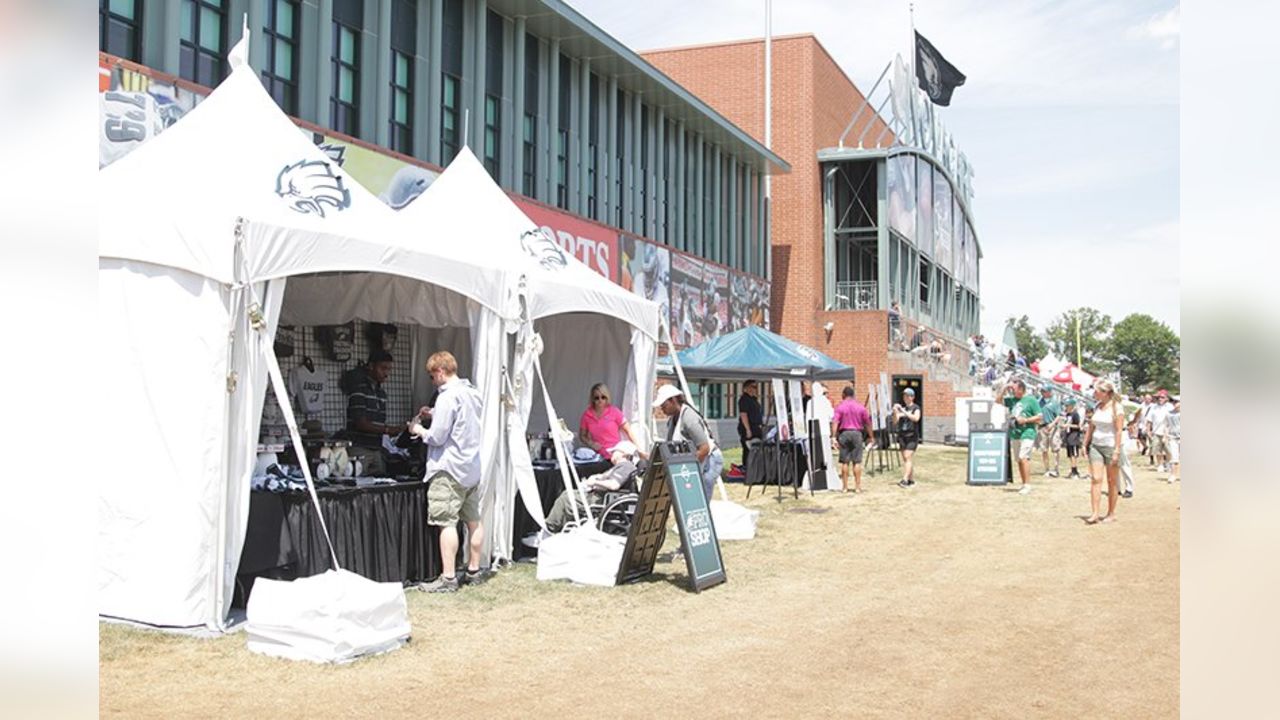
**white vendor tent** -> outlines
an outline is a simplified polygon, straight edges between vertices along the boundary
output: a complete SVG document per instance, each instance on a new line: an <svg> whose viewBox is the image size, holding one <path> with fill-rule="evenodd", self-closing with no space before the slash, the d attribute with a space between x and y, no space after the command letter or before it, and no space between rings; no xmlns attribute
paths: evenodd
<svg viewBox="0 0 1280 720"><path fill-rule="evenodd" d="M251 473L276 325L286 304L298 322L339 322L357 316L374 321L402 321L469 336L471 378L485 398L485 481L502 487L513 480L498 470L502 435L502 364L519 313L518 280L496 266L478 264L446 242L422 243L396 214L343 173L276 107L244 60L244 41L231 54L232 73L211 95L174 126L99 173L99 362L102 405L114 414L101 430L102 456L109 458L96 480L98 488L98 607L100 615L167 627L225 629L245 529ZM321 280L329 283L325 307L305 299ZM514 489L486 489L487 513Z"/></svg>
<svg viewBox="0 0 1280 720"><path fill-rule="evenodd" d="M516 483L529 515L543 524L540 498L524 440L527 429L546 430L549 411L532 413L535 397L542 395L543 386L534 385L535 357L539 357L543 383L559 414L576 433L578 416L592 383L603 381L616 392L619 407L637 432L647 428L654 382L659 306L623 289L587 267L542 232L493 180L473 153L464 147L440 177L416 200L398 213L412 222L439 230L421 237L429 248L444 242L458 244L483 261L493 263L522 283L522 324L513 350L510 389L518 412L508 419L508 471L517 481L507 486L513 496L500 506L513 508ZM498 516L492 528L498 555L512 558L511 537L513 516Z"/></svg>

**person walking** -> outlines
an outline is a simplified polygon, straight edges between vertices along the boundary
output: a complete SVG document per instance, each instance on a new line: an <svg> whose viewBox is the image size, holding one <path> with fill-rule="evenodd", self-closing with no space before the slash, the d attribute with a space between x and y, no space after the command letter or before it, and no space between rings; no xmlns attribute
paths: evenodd
<svg viewBox="0 0 1280 720"><path fill-rule="evenodd" d="M856 399L854 389L851 385L845 387L842 392L842 400L835 409L832 420L832 433L835 447L839 451L840 473L842 492L849 492L848 480L851 473L854 479L854 493L862 493L863 456L865 451L865 441L871 430L871 417L866 407Z"/></svg>
<svg viewBox="0 0 1280 720"><path fill-rule="evenodd" d="M1019 494L1026 495L1032 491L1029 484L1030 470L1030 462L1037 433L1037 428L1041 420L1041 412L1039 404L1033 395L1028 394L1025 382L1020 379L1016 379L1001 388L995 400L1003 402L1009 411L1010 450L1018 468L1021 484Z"/></svg>
<svg viewBox="0 0 1280 720"><path fill-rule="evenodd" d="M1061 416L1063 431L1063 441L1071 468L1069 478L1080 478L1078 466L1082 443L1084 425L1080 414L1076 409L1076 402L1072 397L1065 400L1063 416Z"/></svg>
<svg viewBox="0 0 1280 720"><path fill-rule="evenodd" d="M1045 477L1056 478L1060 477L1060 459L1062 444L1059 419L1061 413L1059 405L1053 397L1053 389L1045 385L1041 390L1040 406L1041 410L1041 422L1036 434L1036 445L1041 449L1042 461L1045 471ZM1053 467L1050 468L1049 461L1050 451L1053 455Z"/></svg>
<svg viewBox="0 0 1280 720"><path fill-rule="evenodd" d="M1169 459L1169 475L1167 479L1169 484L1180 481L1180 399L1175 397L1172 401L1171 411L1167 419L1167 426L1166 447Z"/></svg>
<svg viewBox="0 0 1280 720"><path fill-rule="evenodd" d="M915 390L907 386L902 393L902 403L893 405L893 422L897 433L903 469L903 479L898 483L900 487L911 487L915 485L914 474L913 457L922 436L922 409L915 401Z"/></svg>
<svg viewBox="0 0 1280 720"><path fill-rule="evenodd" d="M1157 392L1154 405L1149 408L1144 416L1143 420L1153 461L1156 465L1157 472L1163 473L1169 471L1169 464L1167 443L1168 433L1167 421L1172 408L1168 400L1168 392L1162 389Z"/></svg>
<svg viewBox="0 0 1280 720"><path fill-rule="evenodd" d="M1090 490L1091 514L1085 521L1089 525L1114 521L1119 496L1120 468L1123 450L1125 422L1123 408L1111 381L1101 380L1094 385L1094 396L1097 404L1086 432L1085 441L1091 466L1091 486ZM1100 518L1101 488L1104 477L1108 483L1107 515Z"/></svg>

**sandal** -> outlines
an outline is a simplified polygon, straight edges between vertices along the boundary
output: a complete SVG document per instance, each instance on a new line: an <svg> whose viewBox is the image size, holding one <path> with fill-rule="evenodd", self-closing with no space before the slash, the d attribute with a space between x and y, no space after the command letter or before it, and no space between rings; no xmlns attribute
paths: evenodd
<svg viewBox="0 0 1280 720"><path fill-rule="evenodd" d="M1085 519L1086 525L1094 525L1099 523L1100 519L1095 516Z"/></svg>

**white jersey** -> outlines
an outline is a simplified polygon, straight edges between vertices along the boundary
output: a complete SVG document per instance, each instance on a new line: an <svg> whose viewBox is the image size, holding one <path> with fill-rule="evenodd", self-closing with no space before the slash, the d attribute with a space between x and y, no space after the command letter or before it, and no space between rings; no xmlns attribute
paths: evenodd
<svg viewBox="0 0 1280 720"><path fill-rule="evenodd" d="M289 391L296 404L298 411L309 418L320 415L323 410L323 397L328 383L327 374L322 370L309 370L304 366L297 366L290 371L288 382Z"/></svg>

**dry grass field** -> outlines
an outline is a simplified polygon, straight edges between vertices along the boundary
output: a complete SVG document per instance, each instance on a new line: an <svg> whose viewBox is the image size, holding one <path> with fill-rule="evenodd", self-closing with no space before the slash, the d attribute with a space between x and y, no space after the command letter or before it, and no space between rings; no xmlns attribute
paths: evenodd
<svg viewBox="0 0 1280 720"><path fill-rule="evenodd" d="M531 565L506 569L487 584L446 597L409 593L414 640L396 652L341 667L272 660L247 652L243 632L207 641L100 624L100 711L116 717L740 717L1169 718L1179 713L1179 485L1168 486L1138 460L1136 497L1121 501L1116 524L1087 527L1088 481L1037 478L1032 495L963 485L964 449L930 447L922 450L915 489L902 490L892 472L868 476L864 495L822 494L781 501L754 492L747 504L763 511L756 540L722 545L728 583L697 594L685 590L684 561L660 562L651 581L612 589L537 582ZM740 502L746 489L729 486Z"/></svg>

